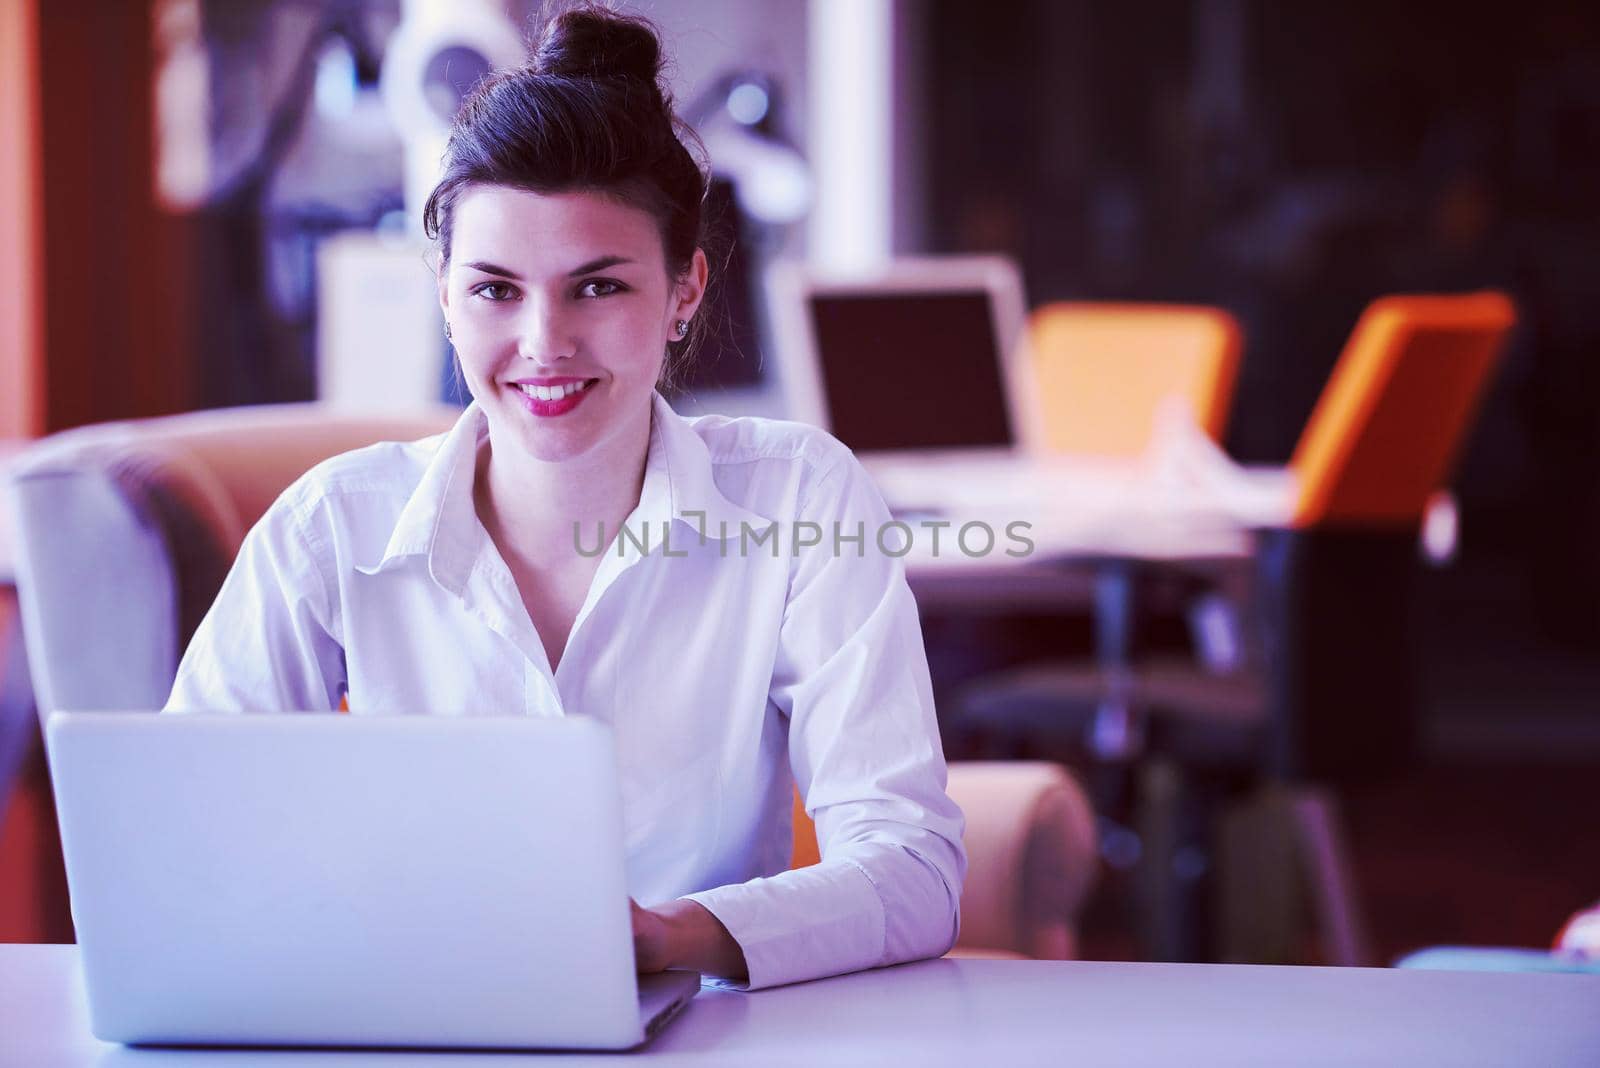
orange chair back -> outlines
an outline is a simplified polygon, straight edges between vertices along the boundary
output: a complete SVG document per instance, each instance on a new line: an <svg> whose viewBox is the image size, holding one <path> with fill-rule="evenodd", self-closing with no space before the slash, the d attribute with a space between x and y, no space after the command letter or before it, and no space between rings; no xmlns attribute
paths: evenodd
<svg viewBox="0 0 1600 1068"><path fill-rule="evenodd" d="M798 868L820 863L820 853L814 823L805 811L803 800L797 786L793 794L793 848L790 868Z"/></svg>
<svg viewBox="0 0 1600 1068"><path fill-rule="evenodd" d="M1243 337L1236 321L1227 311L1214 307L1154 304L1105 304L1068 302L1043 305L1031 315L1028 337L1039 395L1042 441L1049 451L1136 457L1150 442L1158 411L1169 397L1182 398L1197 424L1218 440L1226 427Z"/></svg>
<svg viewBox="0 0 1600 1068"><path fill-rule="evenodd" d="M1393 525L1420 522L1429 497L1444 484L1516 317L1512 302L1502 293L1488 292L1459 296L1392 296L1374 301L1361 316L1302 435L1291 463L1301 487L1293 527Z"/></svg>

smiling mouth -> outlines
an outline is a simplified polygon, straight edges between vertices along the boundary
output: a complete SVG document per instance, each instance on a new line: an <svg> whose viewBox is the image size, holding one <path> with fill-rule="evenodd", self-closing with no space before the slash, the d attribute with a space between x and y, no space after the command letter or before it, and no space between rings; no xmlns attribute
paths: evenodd
<svg viewBox="0 0 1600 1068"><path fill-rule="evenodd" d="M585 391L597 381L597 379L583 379L552 385L537 385L526 383L513 383L513 387L530 399L548 402L562 400L572 395Z"/></svg>
<svg viewBox="0 0 1600 1068"><path fill-rule="evenodd" d="M599 380L571 378L546 384L524 382L510 383L511 387L519 396L520 402L531 415L543 419L565 416L585 401Z"/></svg>

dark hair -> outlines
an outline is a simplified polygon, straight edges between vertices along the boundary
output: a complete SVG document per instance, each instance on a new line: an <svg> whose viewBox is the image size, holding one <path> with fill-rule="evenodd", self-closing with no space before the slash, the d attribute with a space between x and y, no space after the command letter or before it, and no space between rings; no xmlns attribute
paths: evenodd
<svg viewBox="0 0 1600 1068"><path fill-rule="evenodd" d="M696 136L673 113L670 94L661 85L661 48L654 26L643 18L621 15L592 3L558 10L547 21L526 67L493 73L474 88L455 117L444 158L444 175L425 203L423 219L426 236L439 242L442 263L450 257L453 208L465 188L475 184L507 186L542 193L588 190L611 196L651 214L659 227L669 278L679 278L689 267L696 249L703 244L703 206L707 188L707 174L685 146L686 139L704 152ZM675 345L684 356L695 347L698 323L688 339Z"/></svg>

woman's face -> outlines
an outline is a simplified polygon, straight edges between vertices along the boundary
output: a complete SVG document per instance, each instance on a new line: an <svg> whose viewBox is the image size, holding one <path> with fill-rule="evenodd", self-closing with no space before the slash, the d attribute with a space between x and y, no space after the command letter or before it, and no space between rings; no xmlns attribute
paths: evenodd
<svg viewBox="0 0 1600 1068"><path fill-rule="evenodd" d="M648 425L651 397L676 320L692 318L705 289L706 262L699 250L685 278L669 280L659 230L649 213L594 192L543 194L499 186L468 186L454 205L451 258L439 275L440 299L468 385L487 415L494 448L517 447L541 461L559 462L586 456L601 460L608 448L622 449L641 439L640 425Z"/></svg>

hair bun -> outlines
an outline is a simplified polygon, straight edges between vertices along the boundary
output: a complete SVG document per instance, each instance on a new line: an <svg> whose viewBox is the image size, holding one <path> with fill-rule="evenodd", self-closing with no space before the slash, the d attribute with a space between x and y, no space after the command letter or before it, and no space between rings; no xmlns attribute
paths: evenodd
<svg viewBox="0 0 1600 1068"><path fill-rule="evenodd" d="M661 65L660 44L652 26L641 18L620 15L602 8L587 6L561 12L549 21L541 36L532 60L532 67L537 74L583 78L616 78L645 83L659 94L658 78Z"/></svg>

